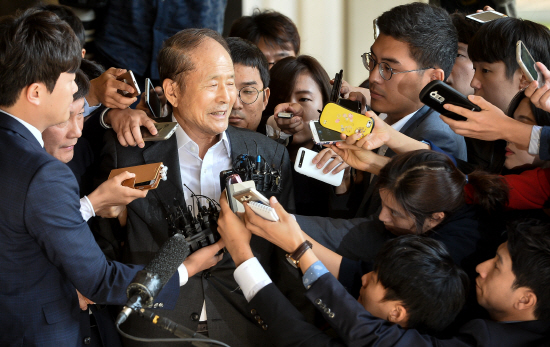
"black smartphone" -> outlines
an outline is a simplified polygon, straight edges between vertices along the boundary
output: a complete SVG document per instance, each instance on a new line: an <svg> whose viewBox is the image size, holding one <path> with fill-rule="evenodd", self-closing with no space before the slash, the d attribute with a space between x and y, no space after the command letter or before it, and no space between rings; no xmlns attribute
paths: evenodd
<svg viewBox="0 0 550 347"><path fill-rule="evenodd" d="M161 108L162 110L161 102L156 92L154 87L149 78L146 78L145 83L145 102L152 114L153 118L160 118L162 115Z"/></svg>
<svg viewBox="0 0 550 347"><path fill-rule="evenodd" d="M335 75L334 81L331 92L330 99L329 101L332 102L336 103L340 97L340 92L342 84L343 72L343 70L339 70L341 71Z"/></svg>
<svg viewBox="0 0 550 347"><path fill-rule="evenodd" d="M426 105L436 110L441 114L454 120L463 121L467 120L467 118L447 110L442 106L445 104L450 104L465 108L477 112L481 111L480 107L472 103L468 98L445 83L439 80L435 80L427 84L422 90L419 95L421 101Z"/></svg>
<svg viewBox="0 0 550 347"><path fill-rule="evenodd" d="M359 101L354 101L347 99L340 98L339 100L338 98L337 104L349 110L357 113L362 114L361 109L361 102Z"/></svg>

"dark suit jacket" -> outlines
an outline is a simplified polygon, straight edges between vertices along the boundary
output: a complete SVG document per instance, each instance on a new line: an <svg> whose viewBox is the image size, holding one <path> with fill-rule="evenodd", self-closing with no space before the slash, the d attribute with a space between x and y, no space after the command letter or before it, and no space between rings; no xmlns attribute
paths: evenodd
<svg viewBox="0 0 550 347"><path fill-rule="evenodd" d="M448 339L440 339L421 333L414 329L404 329L399 326L373 316L353 297L347 293L344 288L331 274L327 273L319 278L306 293L306 297L311 301L339 336L340 340L329 337L313 326L305 322L299 314L273 284L266 286L255 295L248 306L250 315L260 320L262 325L266 325L265 333L279 346L359 346L407 346L422 347L441 346L456 347L489 346L499 347L547 346L550 341L550 321L538 321L507 323L501 323L480 319L473 320L462 327L457 335Z"/></svg>
<svg viewBox="0 0 550 347"><path fill-rule="evenodd" d="M113 304L122 304L126 302L126 288L141 266L128 266L114 262L108 262L95 241L79 210L80 206L77 182L70 169L45 151L27 128L11 117L0 112L0 175L4 189L0 195L0 321L0 345L75 346L82 341L79 325L79 306L75 287L85 296L98 303ZM167 286L174 299L179 277L175 277Z"/></svg>
<svg viewBox="0 0 550 347"><path fill-rule="evenodd" d="M106 133L103 164L106 175L112 169L162 161L168 168L168 180L160 182L158 188L149 192L146 198L137 200L128 205L128 214L125 245L122 250L122 261L127 262L147 262L169 236L168 226L164 210L165 206L173 206L174 198L183 199L182 187L176 135L165 141L147 143L143 149L120 146L113 131ZM209 337L220 340L233 346L253 346L270 344L262 338L261 331L256 328L245 311L246 301L233 277L235 266L230 256L226 253L222 261L212 268L189 278L188 283L180 288L180 294L175 310L158 309L158 314L169 318L195 331L203 304L206 300ZM256 155L256 148L263 157L278 165L283 158L283 191L276 195L285 208L293 210L294 206L291 172L287 149L261 134L229 126L227 132L231 148L231 156L234 160L241 154ZM278 282L285 281L293 288L297 288L300 281L298 271L290 272L283 253L268 242L254 235L251 241L252 249L266 270L272 270L282 276ZM133 334L144 337L159 336L170 336L137 317L131 317L123 328ZM132 346L136 346L136 342L129 342Z"/></svg>

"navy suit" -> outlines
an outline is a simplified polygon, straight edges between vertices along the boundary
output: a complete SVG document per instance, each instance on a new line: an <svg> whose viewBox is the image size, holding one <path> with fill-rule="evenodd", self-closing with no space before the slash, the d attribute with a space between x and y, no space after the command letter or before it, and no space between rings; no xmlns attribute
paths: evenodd
<svg viewBox="0 0 550 347"><path fill-rule="evenodd" d="M266 333L277 346L367 346L402 346L429 347L433 346L450 347L490 346L501 347L548 346L550 339L550 321L535 321L508 323L501 323L480 319L473 320L462 327L457 335L448 339L440 339L420 333L414 329L404 329L397 325L373 316L354 298L346 292L344 288L331 274L327 273L319 278L306 293L306 297L314 304L334 330L338 333L340 340L324 335L314 326L305 322L299 314L273 284L264 287L254 296L249 305L250 314L257 317L266 327Z"/></svg>
<svg viewBox="0 0 550 347"><path fill-rule="evenodd" d="M0 176L3 187L0 196L0 345L75 346L83 341L79 327L80 310L75 288L95 302L107 304L122 304L126 302L126 287L141 267L108 262L96 243L79 210L80 206L78 186L74 176L67 166L47 153L28 129L10 116L0 112ZM176 300L179 277L175 275L163 292L165 298Z"/></svg>

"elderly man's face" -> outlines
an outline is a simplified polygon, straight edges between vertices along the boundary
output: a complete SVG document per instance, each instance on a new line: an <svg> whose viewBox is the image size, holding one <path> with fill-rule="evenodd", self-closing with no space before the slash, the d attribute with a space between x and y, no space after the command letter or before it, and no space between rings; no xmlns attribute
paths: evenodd
<svg viewBox="0 0 550 347"><path fill-rule="evenodd" d="M211 38L207 38L194 51L189 54L195 68L184 76L184 87L174 86L174 99L170 101L174 107L174 114L177 120L190 137L209 137L217 135L225 131L228 125L228 119L237 94L235 85L233 64L229 54L220 44Z"/></svg>

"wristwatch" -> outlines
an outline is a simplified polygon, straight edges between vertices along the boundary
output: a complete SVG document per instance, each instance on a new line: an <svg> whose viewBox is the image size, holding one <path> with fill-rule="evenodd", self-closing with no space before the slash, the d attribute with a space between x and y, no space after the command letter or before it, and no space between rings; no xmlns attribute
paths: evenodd
<svg viewBox="0 0 550 347"><path fill-rule="evenodd" d="M312 248L312 244L307 240L306 240L291 254L286 254L286 258L287 260L293 267L298 268L300 267L300 261L299 263L300 258L304 255L307 250Z"/></svg>

